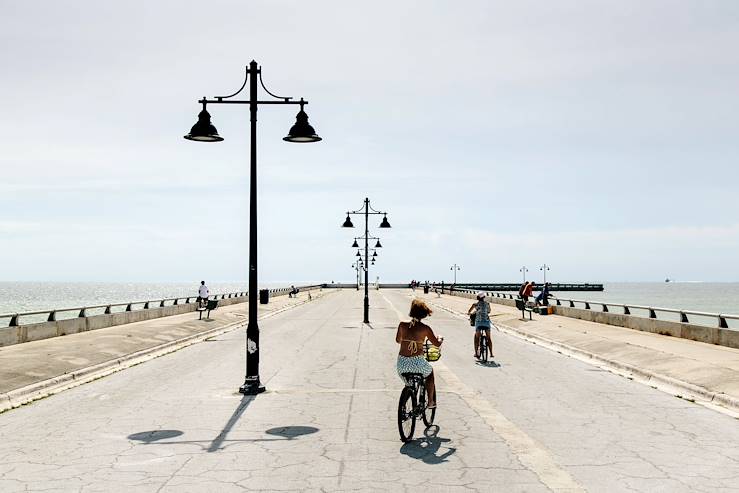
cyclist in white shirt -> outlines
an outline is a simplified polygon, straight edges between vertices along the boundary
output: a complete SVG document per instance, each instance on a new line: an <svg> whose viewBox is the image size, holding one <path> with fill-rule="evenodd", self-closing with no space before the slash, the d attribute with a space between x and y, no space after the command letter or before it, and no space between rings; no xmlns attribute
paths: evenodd
<svg viewBox="0 0 739 493"><path fill-rule="evenodd" d="M208 301L209 291L206 285L205 286L205 281L201 281L201 285L199 287L198 292L198 296L197 300L199 304L206 304L204 303Z"/></svg>

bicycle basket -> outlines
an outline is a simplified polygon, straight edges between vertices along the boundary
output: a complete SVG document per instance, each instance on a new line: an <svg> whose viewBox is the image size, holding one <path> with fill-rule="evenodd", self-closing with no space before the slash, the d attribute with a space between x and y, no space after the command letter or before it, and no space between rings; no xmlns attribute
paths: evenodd
<svg viewBox="0 0 739 493"><path fill-rule="evenodd" d="M425 357L427 361L432 362L439 360L441 356L441 352L439 347L431 345L430 343L426 343L424 346Z"/></svg>

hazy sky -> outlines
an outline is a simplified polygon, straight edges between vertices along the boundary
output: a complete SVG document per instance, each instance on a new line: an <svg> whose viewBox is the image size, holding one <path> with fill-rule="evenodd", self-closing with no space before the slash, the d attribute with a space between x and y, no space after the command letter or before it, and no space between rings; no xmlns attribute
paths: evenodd
<svg viewBox="0 0 739 493"><path fill-rule="evenodd" d="M452 263L461 265L459 280L517 281L522 264L538 274L541 263L551 264L550 279L563 281L694 280L739 281L739 214L735 205L739 180L739 1L635 1L272 1L46 1L24 2L0 0L0 146L0 280L189 281L246 279L248 256L248 108L215 104L208 109L225 142L201 145L181 138L196 121L198 97L230 94L242 84L245 65L254 58L262 65L264 81L273 93L307 98L309 119L324 140L316 144L288 144L281 140L295 120L295 107L265 106L259 112L260 277L261 281L352 280L353 237L362 231L340 229L347 210L359 208L367 195L376 209L387 210L392 230L373 229L384 243L374 272L381 280L450 279Z"/></svg>

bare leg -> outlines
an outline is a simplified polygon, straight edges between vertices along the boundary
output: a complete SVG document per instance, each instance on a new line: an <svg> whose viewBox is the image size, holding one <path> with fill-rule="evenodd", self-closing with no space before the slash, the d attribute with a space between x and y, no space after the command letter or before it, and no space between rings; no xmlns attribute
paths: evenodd
<svg viewBox="0 0 739 493"><path fill-rule="evenodd" d="M436 407L436 400L435 383L433 369L432 372L426 379L426 387L428 392L429 398L429 402L427 403L427 407L432 408Z"/></svg>
<svg viewBox="0 0 739 493"><path fill-rule="evenodd" d="M479 356L479 343L480 335L479 331L475 330L474 341L474 347L475 357L478 358Z"/></svg>
<svg viewBox="0 0 739 493"><path fill-rule="evenodd" d="M488 348L490 353L491 358L493 355L493 348L492 341L490 333L490 329L489 329L485 331L488 344Z"/></svg>

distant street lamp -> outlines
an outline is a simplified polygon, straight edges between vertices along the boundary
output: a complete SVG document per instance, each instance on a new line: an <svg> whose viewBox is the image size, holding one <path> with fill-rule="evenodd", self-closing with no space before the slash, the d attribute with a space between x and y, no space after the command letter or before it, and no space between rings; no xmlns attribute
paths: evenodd
<svg viewBox="0 0 739 493"><path fill-rule="evenodd" d="M528 271L528 269L524 266L518 271L522 272L523 276L523 283L526 283L526 274Z"/></svg>
<svg viewBox="0 0 739 493"><path fill-rule="evenodd" d="M369 253L369 247L368 243L370 238L368 227L368 217L370 214L374 215L378 214L384 216L379 226L381 228L389 228L391 227L387 219L387 213L375 210L370 205L370 200L365 198L363 207L355 211L348 211L347 215L342 227L353 228L354 226L349 215L357 215L362 214L365 218L365 231L364 235L355 239L364 239L364 263L365 283L364 304L363 323L369 323L369 302L368 289ZM378 243L375 247L380 247L378 238ZM376 251L373 256L376 256Z"/></svg>
<svg viewBox="0 0 739 493"><path fill-rule="evenodd" d="M540 267L540 271L543 271L544 281L545 286L546 284L546 272L550 270L550 266L546 265L548 264L544 264Z"/></svg>
<svg viewBox="0 0 739 493"><path fill-rule="evenodd" d="M459 266L455 263L454 265L450 267L450 270L452 270L454 274L453 283L455 286L457 281L456 278L457 271L461 270L461 267Z"/></svg>
<svg viewBox="0 0 739 493"><path fill-rule="evenodd" d="M301 99L293 102L291 97L279 97L267 90L262 80L261 69L253 59L246 69L246 79L238 91L228 96L218 96L213 99L204 98L198 101L203 107L198 116L198 121L184 138L188 140L200 142L218 142L223 140L211 122L210 115L206 108L206 104L238 104L249 105L251 118L250 145L250 205L249 228L249 294L248 323L246 333L246 374L244 383L238 391L246 395L255 395L264 391L259 375L259 330L257 320L257 297L258 293L257 278L257 136L256 132L257 110L259 105L300 105L300 110L297 114L295 124L290 129L287 136L282 139L287 142L302 143L317 142L321 140L309 122L303 106L309 103ZM258 100L257 78L265 92L274 98L274 100L262 101ZM241 93L249 82L249 98L245 100L236 100L230 99Z"/></svg>
<svg viewBox="0 0 739 493"><path fill-rule="evenodd" d="M363 264L361 260L356 261L353 265L352 263L352 268L356 270L356 290L359 290L360 284L360 271L363 270Z"/></svg>

